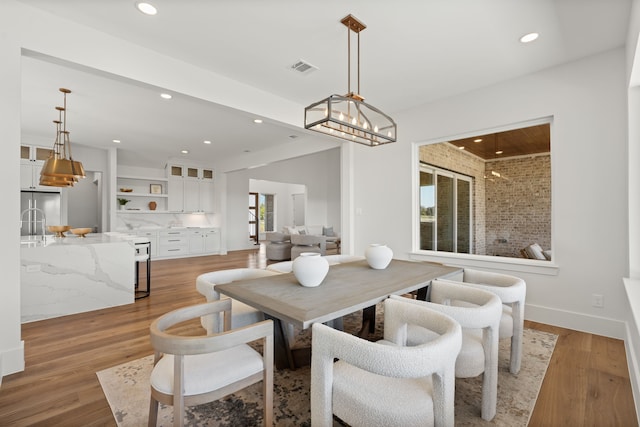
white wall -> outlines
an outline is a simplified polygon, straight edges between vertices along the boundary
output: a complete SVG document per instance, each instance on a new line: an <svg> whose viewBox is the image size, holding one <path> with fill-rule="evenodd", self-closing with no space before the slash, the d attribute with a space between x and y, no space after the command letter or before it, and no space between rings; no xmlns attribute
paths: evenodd
<svg viewBox="0 0 640 427"><path fill-rule="evenodd" d="M339 184L340 168L340 149L333 149L318 153L278 162L258 168L226 173L226 222L225 226L227 250L238 250L252 247L248 239L247 207L250 179L295 183L306 186L307 192L306 218L307 224L316 225L333 225L336 231L340 231L340 188ZM279 227L288 224L278 224Z"/></svg>
<svg viewBox="0 0 640 427"><path fill-rule="evenodd" d="M16 224L15 229L8 229L5 235L0 266L3 276L2 296L0 300L0 376L24 370L24 345L21 339L20 310L20 252L15 249L20 247L20 233L17 226L19 222L20 200L19 184L17 180L19 176L19 161L9 161L0 171L0 180L5 183L16 182L16 191L5 191L3 197L4 209L0 209L0 221L5 224ZM21 98L20 71L21 64L20 55L20 22L12 15L13 5L3 5L0 15L0 57L2 61L0 68L0 114L4 136L3 150L8 159L20 159L20 102Z"/></svg>
<svg viewBox="0 0 640 427"><path fill-rule="evenodd" d="M627 274L627 173L625 60L624 49L620 49L434 103L394 116L398 123L400 142L375 148L356 147L354 172L356 254L362 252L367 244L373 242L390 244L396 256L409 257L412 250L412 201L411 170L413 142L433 141L469 133L482 134L484 130L515 123L552 116L552 161L553 245L555 269L554 275L518 272L528 282L526 318L538 321L620 338L624 336L624 322L628 311L621 279ZM595 293L604 295L604 309L591 307L591 295ZM500 265L508 273L512 265Z"/></svg>
<svg viewBox="0 0 640 427"><path fill-rule="evenodd" d="M629 225L629 277L636 280L627 280L627 294L629 298L629 313L627 317L627 332L625 340L627 359L636 406L636 412L640 423L640 317L632 315L631 308L635 309L636 313L640 313L640 295L637 291L640 286L640 236L640 184L640 122L636 119L640 114L640 53L638 47L640 28L640 4L639 0L634 0L631 15L626 49L627 59L627 74L629 83L628 100L629 133L628 138L628 180L629 184L628 197L629 211L628 215Z"/></svg>

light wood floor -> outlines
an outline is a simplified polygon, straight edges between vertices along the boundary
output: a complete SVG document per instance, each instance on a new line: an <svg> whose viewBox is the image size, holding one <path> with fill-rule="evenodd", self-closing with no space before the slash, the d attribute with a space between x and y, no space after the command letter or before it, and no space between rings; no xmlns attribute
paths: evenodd
<svg viewBox="0 0 640 427"><path fill-rule="evenodd" d="M263 252L252 250L234 252L227 255L157 261L152 262L152 292L150 297L125 306L26 324L22 325L22 338L25 343L26 371L5 377L0 388L0 426L115 426L114 420L95 373L106 368L151 354L148 330L150 322L162 314L179 307L204 302L195 289L195 278L202 273L215 270L242 267L262 267L266 265ZM637 426L637 421L627 367L623 341L530 322L526 322L528 327L556 333L559 338L531 420L530 426Z"/></svg>

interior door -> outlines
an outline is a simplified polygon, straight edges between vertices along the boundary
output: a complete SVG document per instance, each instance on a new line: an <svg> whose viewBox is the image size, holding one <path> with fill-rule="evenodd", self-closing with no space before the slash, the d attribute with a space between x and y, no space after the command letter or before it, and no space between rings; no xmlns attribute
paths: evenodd
<svg viewBox="0 0 640 427"><path fill-rule="evenodd" d="M292 194L293 200L293 225L298 226L305 225L305 194Z"/></svg>
<svg viewBox="0 0 640 427"><path fill-rule="evenodd" d="M258 236L258 197L258 193L254 192L249 192L249 215L248 219L249 225L249 236L250 240L254 240L256 245L259 243Z"/></svg>

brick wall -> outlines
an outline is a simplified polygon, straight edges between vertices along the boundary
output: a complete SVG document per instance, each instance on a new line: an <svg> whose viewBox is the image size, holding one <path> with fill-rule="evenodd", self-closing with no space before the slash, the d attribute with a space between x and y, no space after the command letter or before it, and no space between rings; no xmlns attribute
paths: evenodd
<svg viewBox="0 0 640 427"><path fill-rule="evenodd" d="M551 178L550 155L539 156L499 161L487 162L486 202L486 230L487 254L503 256L520 257L520 249L537 242L544 249L551 249ZM499 178L491 175L492 170L501 174Z"/></svg>
<svg viewBox="0 0 640 427"><path fill-rule="evenodd" d="M420 161L444 169L472 177L474 228L472 252L476 254L515 257L521 257L519 250L536 241L545 249L550 249L551 241L551 178L550 155L485 162L446 143L426 145L420 148ZM499 173L500 177L493 175L492 171Z"/></svg>

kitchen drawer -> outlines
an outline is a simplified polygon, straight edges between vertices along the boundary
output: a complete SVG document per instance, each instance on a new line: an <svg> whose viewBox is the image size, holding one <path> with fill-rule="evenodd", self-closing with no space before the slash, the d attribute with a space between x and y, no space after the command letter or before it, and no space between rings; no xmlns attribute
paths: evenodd
<svg viewBox="0 0 640 427"><path fill-rule="evenodd" d="M164 237L187 237L188 233L186 229L181 229L179 230L164 230L159 232L159 235L161 239Z"/></svg>
<svg viewBox="0 0 640 427"><path fill-rule="evenodd" d="M167 230L159 232L158 256L163 257L177 257L187 255L189 252L189 237L186 230Z"/></svg>
<svg viewBox="0 0 640 427"><path fill-rule="evenodd" d="M159 246L162 247L168 245L176 246L177 245L183 245L188 246L188 236L160 236L159 241Z"/></svg>
<svg viewBox="0 0 640 427"><path fill-rule="evenodd" d="M168 246L161 245L159 249L159 256L164 257L183 256L188 254L188 246L174 246L166 245Z"/></svg>

